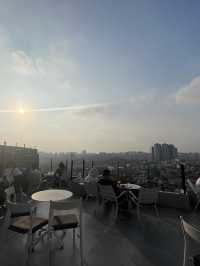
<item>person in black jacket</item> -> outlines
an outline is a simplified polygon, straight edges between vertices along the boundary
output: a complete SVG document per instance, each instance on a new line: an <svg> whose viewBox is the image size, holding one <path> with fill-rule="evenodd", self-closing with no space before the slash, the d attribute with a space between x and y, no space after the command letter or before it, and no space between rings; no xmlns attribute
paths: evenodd
<svg viewBox="0 0 200 266"><path fill-rule="evenodd" d="M64 179L65 173L65 166L63 162L60 162L57 169L56 170L54 175L55 179L55 186L56 188L60 188L62 184L62 180Z"/></svg>
<svg viewBox="0 0 200 266"><path fill-rule="evenodd" d="M111 173L109 169L105 169L103 172L103 174L101 178L98 182L100 185L108 185L112 186L116 194L117 192L117 185L115 181L113 179L111 175Z"/></svg>

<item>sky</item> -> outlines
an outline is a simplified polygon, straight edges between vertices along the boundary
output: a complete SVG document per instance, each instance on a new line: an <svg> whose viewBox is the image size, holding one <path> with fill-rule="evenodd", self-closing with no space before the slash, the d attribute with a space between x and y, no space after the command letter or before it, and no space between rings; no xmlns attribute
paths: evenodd
<svg viewBox="0 0 200 266"><path fill-rule="evenodd" d="M30 147L36 147L42 151L80 151L85 149L89 152L149 151L151 146L157 142L173 143L182 152L200 152L199 134L200 130L199 116L200 110L200 18L199 14L200 2L196 0L139 0L79 0L5 0L0 0L0 119L1 126L0 135L0 142L6 141L9 145L26 145Z"/></svg>

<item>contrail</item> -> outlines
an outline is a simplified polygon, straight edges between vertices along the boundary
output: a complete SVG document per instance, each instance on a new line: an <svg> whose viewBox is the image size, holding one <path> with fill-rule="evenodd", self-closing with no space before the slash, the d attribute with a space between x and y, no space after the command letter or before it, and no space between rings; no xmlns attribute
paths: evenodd
<svg viewBox="0 0 200 266"><path fill-rule="evenodd" d="M15 109L0 109L0 113L19 113L22 109L25 113L38 112L50 112L63 111L67 111L80 110L85 108L87 106L83 107L85 106L66 106L64 107L57 107L43 108L39 108L27 109L23 108Z"/></svg>
<svg viewBox="0 0 200 266"><path fill-rule="evenodd" d="M15 110L3 109L1 110L0 108L0 113L12 113L19 112L19 110Z"/></svg>
<svg viewBox="0 0 200 266"><path fill-rule="evenodd" d="M66 111L70 111L74 112L79 111L90 109L94 109L103 108L114 104L108 103L98 103L100 104L96 104L80 105L74 105L70 106L56 107L40 108L26 109L21 107L18 109L0 109L0 113L24 113L41 112L49 112Z"/></svg>

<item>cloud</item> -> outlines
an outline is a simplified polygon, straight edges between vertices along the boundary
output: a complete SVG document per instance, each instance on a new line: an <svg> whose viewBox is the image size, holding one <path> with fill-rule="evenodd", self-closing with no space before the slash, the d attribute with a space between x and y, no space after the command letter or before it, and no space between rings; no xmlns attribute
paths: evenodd
<svg viewBox="0 0 200 266"><path fill-rule="evenodd" d="M199 104L200 102L200 76L196 76L198 77L193 78L189 83L178 91L175 95L175 97L176 103L181 104Z"/></svg>
<svg viewBox="0 0 200 266"><path fill-rule="evenodd" d="M113 110L116 104L114 103L100 103L96 104L91 104L79 105L75 105L59 107L41 108L40 108L29 110L31 112L55 112L62 111L72 113L77 115L86 116L87 116L106 115L113 112Z"/></svg>
<svg viewBox="0 0 200 266"><path fill-rule="evenodd" d="M119 104L120 103L100 103L98 104L94 104L82 106L73 106L75 107L71 108L71 111L78 115L85 116L94 116L98 115L103 116L108 116L115 113Z"/></svg>
<svg viewBox="0 0 200 266"><path fill-rule="evenodd" d="M1 93L0 104L1 113L6 112L16 112L18 108L22 107L25 108L43 107L48 106L50 107L55 106L66 106L76 104L81 104L81 97L79 91L83 91L79 77L79 65L76 59L70 51L66 43L58 40L57 43L62 43L57 49L50 48L58 45L49 42L45 49L45 53L37 53L33 51L24 50L20 46L17 50L13 44L13 40L11 36L2 32L0 26L0 69L1 73L0 80L0 89ZM6 109L11 109L10 111Z"/></svg>
<svg viewBox="0 0 200 266"><path fill-rule="evenodd" d="M38 73L37 65L32 58L28 56L25 52L21 50L17 50L17 51L12 52L12 56L14 61L13 64L13 70L17 72L18 74L27 75Z"/></svg>
<svg viewBox="0 0 200 266"><path fill-rule="evenodd" d="M99 103L97 104L75 105L59 107L38 108L30 109L23 109L24 114L25 113L44 112L58 112L63 111L85 116L96 115L105 115L111 113L112 113L113 110L116 109L117 105L116 103ZM0 109L0 113L19 113L20 111L20 109Z"/></svg>

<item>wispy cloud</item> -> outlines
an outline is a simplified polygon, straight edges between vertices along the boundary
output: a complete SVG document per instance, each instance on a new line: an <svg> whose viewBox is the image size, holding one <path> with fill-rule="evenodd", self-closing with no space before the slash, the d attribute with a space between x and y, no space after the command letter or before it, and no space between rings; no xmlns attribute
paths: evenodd
<svg viewBox="0 0 200 266"><path fill-rule="evenodd" d="M60 111L69 112L77 114L86 115L103 114L111 112L113 108L118 104L114 103L99 103L97 104L77 105L66 106L60 107L55 107L41 108L25 109L19 108L21 109L0 109L0 113L22 113L22 110L24 113L45 112L56 112Z"/></svg>
<svg viewBox="0 0 200 266"><path fill-rule="evenodd" d="M178 104L199 104L200 102L200 76L198 76L194 78L187 84L179 90L178 91L175 95L175 99Z"/></svg>
<svg viewBox="0 0 200 266"><path fill-rule="evenodd" d="M36 61L35 61L23 51L22 50L12 51L13 63L13 70L17 72L18 74L27 75L34 74L38 72L37 63Z"/></svg>

